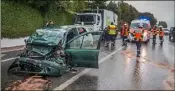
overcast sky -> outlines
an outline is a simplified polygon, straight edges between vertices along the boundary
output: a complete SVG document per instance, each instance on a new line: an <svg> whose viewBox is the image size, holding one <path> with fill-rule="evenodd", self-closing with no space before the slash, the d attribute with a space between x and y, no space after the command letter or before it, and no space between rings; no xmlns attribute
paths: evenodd
<svg viewBox="0 0 175 91"><path fill-rule="evenodd" d="M154 15L157 19L159 21L166 21L168 25L168 27L175 26L175 8L174 10L175 6L174 7L175 3L174 1L125 1L123 2L127 2L127 3L132 5L133 6L140 12L149 12L153 14L154 14Z"/></svg>

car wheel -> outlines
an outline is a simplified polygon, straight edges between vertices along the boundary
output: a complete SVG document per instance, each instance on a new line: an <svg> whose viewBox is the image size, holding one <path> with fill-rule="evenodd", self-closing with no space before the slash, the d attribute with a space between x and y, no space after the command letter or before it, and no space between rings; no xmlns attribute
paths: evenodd
<svg viewBox="0 0 175 91"><path fill-rule="evenodd" d="M171 41L171 36L169 36L169 41Z"/></svg>
<svg viewBox="0 0 175 91"><path fill-rule="evenodd" d="M175 42L175 37L172 38L173 42Z"/></svg>

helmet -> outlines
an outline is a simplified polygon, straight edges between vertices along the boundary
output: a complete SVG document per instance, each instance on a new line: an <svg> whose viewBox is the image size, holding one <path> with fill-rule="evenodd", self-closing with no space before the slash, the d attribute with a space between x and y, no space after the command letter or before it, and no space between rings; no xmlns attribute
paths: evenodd
<svg viewBox="0 0 175 91"><path fill-rule="evenodd" d="M141 22L138 26L138 27L143 28L143 24Z"/></svg>
<svg viewBox="0 0 175 91"><path fill-rule="evenodd" d="M163 28L163 26L159 26L159 28Z"/></svg>
<svg viewBox="0 0 175 91"><path fill-rule="evenodd" d="M114 25L113 21L112 23L111 21L111 25Z"/></svg>
<svg viewBox="0 0 175 91"><path fill-rule="evenodd" d="M51 19L49 22L50 24L54 24L54 23Z"/></svg>
<svg viewBox="0 0 175 91"><path fill-rule="evenodd" d="M127 25L125 22L124 26L128 26Z"/></svg>

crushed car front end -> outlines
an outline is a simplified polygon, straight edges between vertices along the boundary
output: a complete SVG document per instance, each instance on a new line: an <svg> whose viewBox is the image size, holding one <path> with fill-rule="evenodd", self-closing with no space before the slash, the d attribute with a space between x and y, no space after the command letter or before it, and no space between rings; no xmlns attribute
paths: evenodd
<svg viewBox="0 0 175 91"><path fill-rule="evenodd" d="M60 76L65 72L67 68L63 49L61 45L62 45L63 34L59 34L61 33L58 31L43 30L39 30L32 34L26 41L26 47L24 51L20 56L20 57L15 60L10 67L9 66L8 72L15 73L27 73L43 75L50 76Z"/></svg>
<svg viewBox="0 0 175 91"><path fill-rule="evenodd" d="M58 58L54 58L47 60L38 60L30 58L22 57L18 58L17 58L14 63L10 66L9 71L11 71L13 73L24 73L35 74L49 76L60 76L64 73L66 69L66 65L63 60Z"/></svg>

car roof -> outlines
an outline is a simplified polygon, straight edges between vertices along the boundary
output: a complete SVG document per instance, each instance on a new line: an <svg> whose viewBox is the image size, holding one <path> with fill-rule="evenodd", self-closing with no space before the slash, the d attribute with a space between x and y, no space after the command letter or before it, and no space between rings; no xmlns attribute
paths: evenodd
<svg viewBox="0 0 175 91"><path fill-rule="evenodd" d="M140 20L132 20L131 24L132 23L141 23L139 22L146 23L150 23L150 21Z"/></svg>
<svg viewBox="0 0 175 91"><path fill-rule="evenodd" d="M73 27L77 28L82 27L86 28L86 26L80 25L63 25L59 27L66 27L73 28Z"/></svg>
<svg viewBox="0 0 175 91"><path fill-rule="evenodd" d="M41 31L39 30L50 31L57 31L63 33L67 32L68 31L72 28L78 28L82 27L86 29L87 30L89 29L85 26L81 25L62 25L56 28L44 28L43 30L43 28L35 30L38 31L38 30Z"/></svg>

